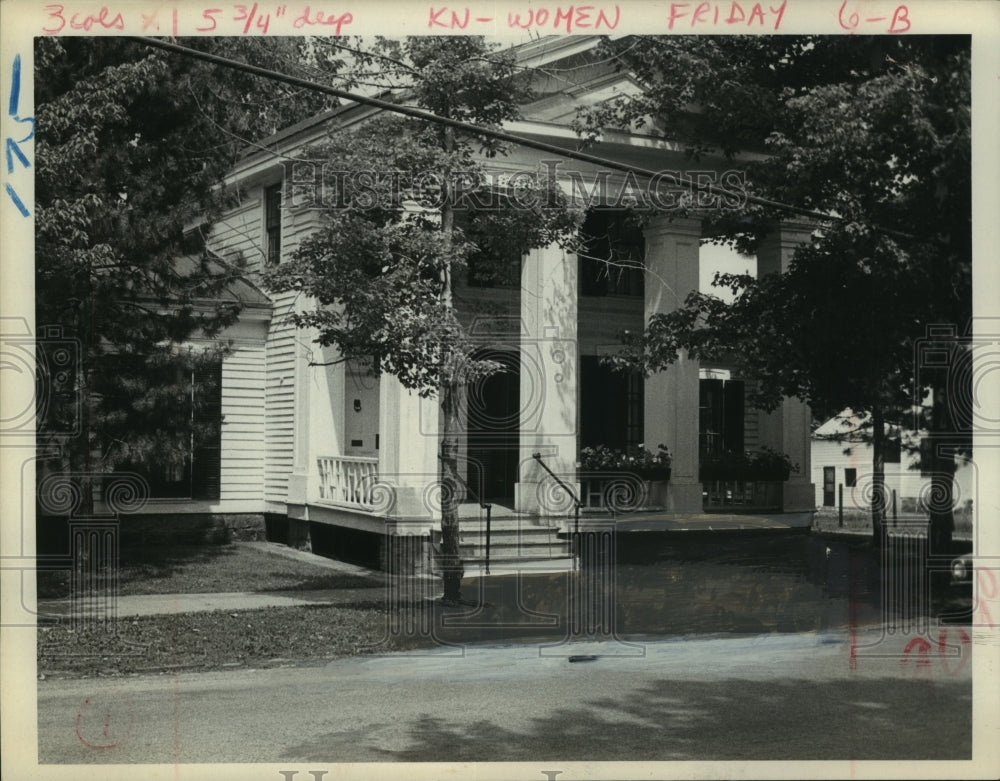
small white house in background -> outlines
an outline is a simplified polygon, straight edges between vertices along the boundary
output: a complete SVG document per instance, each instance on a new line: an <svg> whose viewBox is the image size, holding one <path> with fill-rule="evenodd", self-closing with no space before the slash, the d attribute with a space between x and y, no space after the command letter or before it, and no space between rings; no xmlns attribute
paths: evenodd
<svg viewBox="0 0 1000 781"><path fill-rule="evenodd" d="M816 489L816 507L838 508L839 486L843 485L845 511L870 509L873 469L873 450L870 440L870 424L867 416L858 416L848 408L826 421L814 430L811 445L812 479ZM920 468L920 451L928 442L921 433L887 424L884 465L885 483L890 502L895 491L898 513L910 513L922 511L930 500L931 482L930 473ZM965 507L974 499L975 466L967 459L957 455L953 498L956 510Z"/></svg>

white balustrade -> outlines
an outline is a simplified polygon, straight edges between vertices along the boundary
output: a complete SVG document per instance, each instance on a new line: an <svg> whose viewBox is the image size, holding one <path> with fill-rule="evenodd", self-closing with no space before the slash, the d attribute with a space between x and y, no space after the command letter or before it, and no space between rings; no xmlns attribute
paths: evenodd
<svg viewBox="0 0 1000 781"><path fill-rule="evenodd" d="M377 481L378 458L337 456L324 456L317 459L319 474L319 498L322 502L364 510L371 510L373 506L372 496L374 487Z"/></svg>

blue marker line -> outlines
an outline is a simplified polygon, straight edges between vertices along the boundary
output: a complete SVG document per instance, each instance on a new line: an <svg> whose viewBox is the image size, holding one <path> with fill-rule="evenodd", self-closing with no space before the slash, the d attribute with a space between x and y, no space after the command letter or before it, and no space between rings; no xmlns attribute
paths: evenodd
<svg viewBox="0 0 1000 781"><path fill-rule="evenodd" d="M12 78L12 83L8 114L15 118L18 112L20 86L21 64L20 54L16 54L13 61Z"/></svg>
<svg viewBox="0 0 1000 781"><path fill-rule="evenodd" d="M30 213L9 183L5 183L5 188L15 205L19 210L23 217L29 217Z"/></svg>
<svg viewBox="0 0 1000 781"><path fill-rule="evenodd" d="M23 153L15 141L7 137L6 142L6 155L7 169L9 174L13 172L14 167L13 158L15 155L25 168L30 168L31 164L29 160Z"/></svg>

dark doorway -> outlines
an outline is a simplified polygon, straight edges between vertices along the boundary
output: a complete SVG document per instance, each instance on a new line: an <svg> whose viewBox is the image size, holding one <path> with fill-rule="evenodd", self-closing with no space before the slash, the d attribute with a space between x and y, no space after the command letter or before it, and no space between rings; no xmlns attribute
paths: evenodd
<svg viewBox="0 0 1000 781"><path fill-rule="evenodd" d="M517 353L496 350L478 354L477 358L497 361L504 366L504 370L469 385L467 399L468 464L467 481L475 492L482 490L482 500L511 506L517 475L519 450L520 386L520 362Z"/></svg>

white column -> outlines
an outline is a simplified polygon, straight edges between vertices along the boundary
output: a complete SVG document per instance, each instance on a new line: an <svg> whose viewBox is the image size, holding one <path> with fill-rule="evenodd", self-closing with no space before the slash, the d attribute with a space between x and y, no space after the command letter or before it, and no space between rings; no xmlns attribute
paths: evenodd
<svg viewBox="0 0 1000 781"><path fill-rule="evenodd" d="M667 446L672 456L672 472L668 490L667 510L694 514L702 511L702 487L698 477L699 454L699 362L682 351L673 365L647 379L644 388L644 445L654 453L660 443ZM699 246L701 235L701 222L695 219L670 219L663 217L654 221L645 231L646 240L645 321L654 313L668 313L679 308L690 291L699 289Z"/></svg>
<svg viewBox="0 0 1000 781"><path fill-rule="evenodd" d="M436 507L437 498L435 492L439 474L437 454L439 445L438 415L439 401L436 397L422 399L417 392L405 389L396 377L382 373L379 384L379 482L393 487L394 505L385 513L401 520L416 520L424 523L438 519L440 514ZM378 491L375 502L377 508L382 506L387 494Z"/></svg>
<svg viewBox="0 0 1000 781"><path fill-rule="evenodd" d="M811 481L811 412L808 405L796 398L786 398L779 408L768 414L761 413L759 419L760 443L789 456L793 464L798 464L798 472L793 472L783 488L783 511L813 511L816 506L815 486ZM764 240L758 248L758 277L773 273L784 273L788 268L796 247L809 242L813 226L804 223L782 222L780 226Z"/></svg>
<svg viewBox="0 0 1000 781"><path fill-rule="evenodd" d="M309 497L310 482L316 483L316 468L310 457L312 430L312 423L310 390L312 369L309 365L311 353L310 345L315 335L314 330L295 331L294 337L293 397L294 401L293 422L293 460L292 471L289 477L286 500L289 505L307 505ZM297 306L298 311L303 311L309 302L304 301Z"/></svg>
<svg viewBox="0 0 1000 781"><path fill-rule="evenodd" d="M519 480L515 488L515 504L518 511L546 515L564 514L572 505L551 489L551 480L532 455L540 453L546 465L579 495L579 487L576 479L578 386L577 297L577 257L554 245L529 252L523 264L521 289L520 450Z"/></svg>

